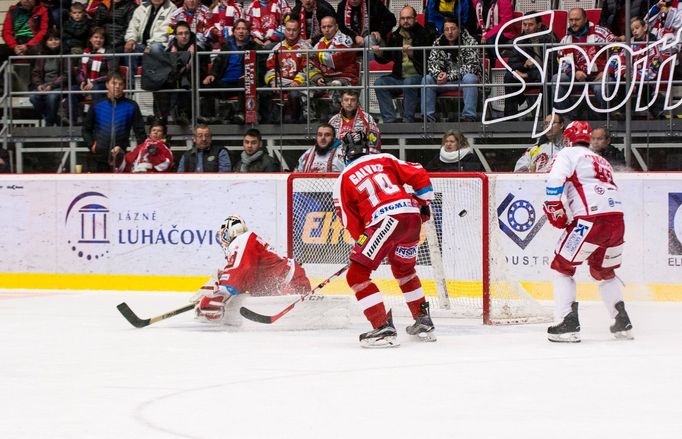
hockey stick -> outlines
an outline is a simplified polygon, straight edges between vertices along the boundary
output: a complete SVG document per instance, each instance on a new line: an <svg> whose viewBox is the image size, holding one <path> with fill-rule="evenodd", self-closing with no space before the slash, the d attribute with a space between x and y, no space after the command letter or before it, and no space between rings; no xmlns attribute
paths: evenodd
<svg viewBox="0 0 682 439"><path fill-rule="evenodd" d="M122 315L136 328L142 328L157 322L191 310L195 308L198 302L196 301L182 307L168 312L158 316L146 319L140 319L125 302L118 304L117 308ZM201 289L212 289L212 287L206 286L202 286Z"/></svg>
<svg viewBox="0 0 682 439"><path fill-rule="evenodd" d="M277 314L270 316L257 313L245 307L240 307L240 314L244 317L255 322L267 324L271 324L278 320L294 308L296 304L304 300L324 287L334 279L348 269L349 265L346 265L327 278L310 291L304 294L302 294L300 298L293 302Z"/></svg>

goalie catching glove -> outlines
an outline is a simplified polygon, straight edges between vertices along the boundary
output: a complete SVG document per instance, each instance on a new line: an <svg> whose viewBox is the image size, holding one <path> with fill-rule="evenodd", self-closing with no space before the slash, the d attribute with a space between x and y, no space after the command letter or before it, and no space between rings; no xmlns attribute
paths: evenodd
<svg viewBox="0 0 682 439"><path fill-rule="evenodd" d="M208 322L217 322L222 320L225 314L225 307L230 300L239 293L237 290L230 286L218 285L215 290L202 296L199 300L196 309L195 307L196 318Z"/></svg>
<svg viewBox="0 0 682 439"><path fill-rule="evenodd" d="M568 226L568 218L562 202L560 201L544 201L543 209L549 221L555 228L564 229Z"/></svg>

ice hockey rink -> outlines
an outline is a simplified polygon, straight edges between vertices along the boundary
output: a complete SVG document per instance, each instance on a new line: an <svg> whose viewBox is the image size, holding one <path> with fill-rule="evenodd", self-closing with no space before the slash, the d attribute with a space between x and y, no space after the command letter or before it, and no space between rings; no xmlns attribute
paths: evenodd
<svg viewBox="0 0 682 439"><path fill-rule="evenodd" d="M680 341L682 305L677 303L628 302L636 339L632 341L615 341L608 332L609 321L601 302L588 302L581 304L582 344L550 344L545 337L546 324L488 327L475 320L436 319L439 340L435 343L416 343L403 334L407 318L398 318L401 347L371 350L360 348L356 336L369 328L362 317L354 313L350 328L334 330L282 331L275 325L247 326L235 331L196 323L189 312L141 329L133 328L114 307L124 300L142 317L150 317L186 304L190 294L149 293L21 292L0 292L0 438L501 438L679 438L682 434L682 345Z"/></svg>

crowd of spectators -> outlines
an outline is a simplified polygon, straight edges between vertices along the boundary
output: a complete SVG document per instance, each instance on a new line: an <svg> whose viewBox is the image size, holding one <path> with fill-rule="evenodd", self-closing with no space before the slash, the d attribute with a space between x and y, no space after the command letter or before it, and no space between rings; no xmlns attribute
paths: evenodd
<svg viewBox="0 0 682 439"><path fill-rule="evenodd" d="M515 17L513 0L426 0L420 12L405 4L396 16L381 0L342 0L335 9L326 0L298 0L293 5L284 0L145 0L82 0L62 1L20 0L5 14L0 62L12 55L47 55L32 59L31 102L47 125L82 124L84 139L93 152L93 169L110 169L113 151L118 148L122 157L128 142L117 138L122 127L133 128L139 145L145 143L144 124L136 103L118 94L118 72L123 72L123 84L141 69L144 84L154 82L158 63L170 63L169 73L154 90L154 117L187 126L198 115L211 123L301 123L306 117L329 125L338 141L348 132L363 131L373 152L381 151L381 134L372 114L359 106L360 68L363 55L392 69L375 81L381 123L442 120L435 103L440 94L460 90L463 104L459 122L480 121L479 86L487 81L488 69L500 62L497 51L477 46L511 42L514 38L547 30L539 16L523 19L520 26L504 26ZM673 1L631 1L631 23L625 23L624 0L604 0L599 22L591 22L583 8L568 10L565 34L560 38L550 31L523 41L536 45L521 52L512 48L501 52L509 69L504 78L505 91L504 116L513 117L530 94L517 92L521 82L558 85L558 96L568 95L570 79L588 84L597 111L583 103L575 106L576 95L551 103L555 108L568 111L564 118L599 120L610 108L603 95L625 93L622 79L631 66L644 63L646 68L635 70L634 79L653 81L661 75L670 75L672 68L660 69L665 59L677 54L681 45L651 46L657 39L674 38L682 27L682 16ZM555 146L552 130L516 163L519 170L540 171L551 158ZM434 166L445 166L457 150L457 166L471 168L466 140L452 132L446 137ZM199 170L211 169L205 157L219 157L221 152L200 147L195 129L195 149L179 161L177 168ZM596 56L601 45L625 41L625 27L630 27L632 49L647 48L628 62L624 53ZM669 117L663 109L664 97L651 82L645 86L650 110L639 116L647 118ZM569 46L557 52L566 62L551 58L548 71L540 72L548 46L582 44L587 57ZM237 170L250 169L262 157L261 150L245 149ZM192 110L193 87L198 84L201 98L199 108ZM249 93L249 82L269 89L258 93L256 100ZM117 164L124 169L142 169L125 157ZM219 171L234 169L229 162L220 161ZM107 129L117 132L102 145ZM245 51L260 51L253 61ZM62 93L70 86L72 92L67 100ZM268 162L261 167L271 169L279 165ZM82 55L78 58L59 57L63 54ZM396 97L402 97L402 106L396 106ZM209 52L195 60L196 52ZM328 143L317 152L333 147ZM326 168L335 166L332 158Z"/></svg>

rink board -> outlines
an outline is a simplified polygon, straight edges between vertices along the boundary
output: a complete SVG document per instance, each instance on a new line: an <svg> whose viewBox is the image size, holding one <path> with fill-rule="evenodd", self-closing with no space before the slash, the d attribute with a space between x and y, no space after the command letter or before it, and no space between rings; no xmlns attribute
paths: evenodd
<svg viewBox="0 0 682 439"><path fill-rule="evenodd" d="M238 214L278 252L285 253L287 248L286 229L286 174L242 175L6 175L0 176L0 223L0 289L52 289L170 291L195 291L225 262L223 254L215 239L215 231L227 215ZM673 173L616 174L625 210L626 231L623 267L617 272L625 284L626 298L644 300L682 300L682 174ZM542 299L551 298L551 256L560 232L551 227L542 213L544 175L491 174L490 179L490 213L498 245L494 251L499 263L492 266L511 280L520 282L532 296ZM577 276L581 298L597 298L596 287L590 280L586 269L580 268ZM344 280L340 279L326 288L325 293L348 294ZM476 294L478 280L468 280L468 294ZM380 274L378 282L391 282L389 274ZM314 284L325 276L314 272L311 280ZM455 260L454 255L443 254L444 261ZM427 294L433 294L431 285L426 283Z"/></svg>

